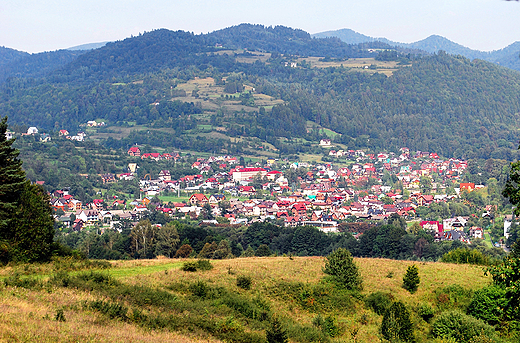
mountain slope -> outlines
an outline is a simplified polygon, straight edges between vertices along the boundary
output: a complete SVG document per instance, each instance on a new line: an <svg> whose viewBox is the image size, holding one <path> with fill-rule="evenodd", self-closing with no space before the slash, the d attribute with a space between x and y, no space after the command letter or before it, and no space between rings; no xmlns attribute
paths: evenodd
<svg viewBox="0 0 520 343"><path fill-rule="evenodd" d="M211 42L220 43L225 47L234 49L239 48L246 48L250 50L273 52L303 56L328 56L336 58L350 58L375 56L375 54L370 52L351 43L346 44L339 39L335 38L323 38L315 39L307 32L282 26L268 27L260 25L243 24L236 26L213 32L207 35Z"/></svg>
<svg viewBox="0 0 520 343"><path fill-rule="evenodd" d="M30 55L30 54L16 50L4 47L0 47L0 68L14 61L27 56Z"/></svg>
<svg viewBox="0 0 520 343"><path fill-rule="evenodd" d="M436 53L441 50L454 55L461 55L470 59L481 59L501 65L516 70L520 70L520 42L516 42L502 49L489 52L480 51L471 49L457 43L451 41L439 35L432 35L422 40L411 43L404 43L391 41L385 38L375 38L358 33L350 29L339 29L341 30L329 31L314 34L311 36L320 38L331 37L336 37L349 44L355 44L367 42L381 41L391 46L405 48L421 50L430 53Z"/></svg>
<svg viewBox="0 0 520 343"><path fill-rule="evenodd" d="M80 51L58 50L58 51L38 53L36 54L21 54L18 58L14 58L3 65L0 65L0 84L9 78L37 78L42 77L63 66L71 62L85 51Z"/></svg>
<svg viewBox="0 0 520 343"><path fill-rule="evenodd" d="M197 147L213 152L216 147L228 151L242 144L228 137L256 137L271 144L285 154L312 150L311 146L290 142L292 138L320 139L320 126L342 134L335 139L351 148L391 149L396 151L405 145L413 150L435 151L446 156L513 158L519 137L520 121L520 73L479 60L471 60L442 53L412 59L410 64L394 64L395 71L390 77L378 72L375 60L372 69L351 69L344 67L312 68L307 60L275 54L267 59L241 63L244 53L236 54L227 48L268 49L277 40L276 51L320 51L331 44L337 44L339 51L361 51L361 46L347 47L338 40L331 41L311 38L304 32L282 28L277 29L245 25L206 35L196 35L180 31L159 30L109 44L102 48L82 54L65 66L33 84L19 85L15 81L7 83L0 94L0 116L9 115L11 122L36 126L47 129L66 128L70 130L89 120L102 119L112 124L127 126L133 123L163 130L153 135L136 132L124 141L111 140L110 145L122 147L136 143L178 148ZM220 143L196 136L202 127L214 131L212 137L222 137ZM212 83L212 92L200 93L197 87ZM255 104L267 98L276 100L268 106ZM285 63L298 59L298 65L292 68ZM249 88L245 93L234 93L245 85ZM209 80L197 84L198 79Z"/></svg>
<svg viewBox="0 0 520 343"><path fill-rule="evenodd" d="M357 44L381 40L377 38L372 37L362 34L350 29L345 28L337 30L330 31L326 31L318 33L312 34L312 37L321 38L336 37L348 44ZM387 42L394 43L389 41Z"/></svg>

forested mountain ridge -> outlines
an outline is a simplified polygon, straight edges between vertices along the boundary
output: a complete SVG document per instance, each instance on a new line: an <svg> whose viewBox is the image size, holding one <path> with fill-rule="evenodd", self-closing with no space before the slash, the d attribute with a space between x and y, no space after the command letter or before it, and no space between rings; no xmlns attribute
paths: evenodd
<svg viewBox="0 0 520 343"><path fill-rule="evenodd" d="M439 35L432 35L416 42L408 43L395 42L382 37L377 38L364 35L349 29L341 29L339 30L329 31L313 34L312 37L321 38L332 37L336 37L348 44L357 44L369 42L381 42L394 47L406 48L431 53L436 53L439 51L444 51L450 54L463 56L470 59L481 59L501 65L516 70L520 70L520 42L515 42L501 49L487 52L471 49Z"/></svg>
<svg viewBox="0 0 520 343"><path fill-rule="evenodd" d="M28 53L5 47L1 46L3 47L0 47L0 67L2 67L7 64L15 60L29 55Z"/></svg>
<svg viewBox="0 0 520 343"><path fill-rule="evenodd" d="M154 71L188 65L196 66L204 70L209 65L220 67L222 71L229 71L233 68L227 55L217 54L224 49L244 49L302 56L325 56L340 58L375 57L377 52L368 50L368 46L347 44L336 38L327 38L319 39L313 38L306 32L281 26L267 27L261 25L241 24L241 25L224 29L207 34L196 35L185 31L156 30L120 41L110 42L99 48L89 51L61 50L51 53L32 54L25 57L36 60L35 56L39 55L50 60L53 53L72 57L65 63L56 60L55 64L66 65L49 76L49 82L65 82L112 77ZM11 70L17 67L7 67L0 75L0 82L8 76L21 77L35 77L31 74L15 73ZM381 43L375 43L376 47L389 47ZM24 67L31 65L31 61L23 61ZM47 68L46 73L54 71Z"/></svg>
<svg viewBox="0 0 520 343"><path fill-rule="evenodd" d="M414 150L435 151L446 156L513 159L519 138L520 88L520 73L479 60L472 61L442 53L425 56L394 57L385 55L383 50L368 49L365 45L349 46L336 39L315 39L305 32L282 27L273 28L246 24L201 36L181 31L158 30L109 44L101 48L83 53L65 66L29 83L13 77L4 85L0 94L0 116L9 115L10 123L34 125L46 130L78 129L78 125L96 119L107 121L111 125L145 125L163 130L153 135L136 132L118 142L112 139L109 143L114 147L123 147L135 143L178 148L193 145L197 128L218 132L221 142L207 141L202 146L213 149L240 145L232 137L256 137L271 144L282 152L294 153L308 149L305 145L290 142L291 138L319 139L319 126L341 133L333 139L351 148L391 149L396 151L404 145ZM211 94L199 94L198 85L186 92L184 85L198 78L207 78L215 91ZM327 52L337 61L334 65L312 66L317 60L310 57ZM379 50L382 58L360 60L361 67L349 59L356 54L376 54ZM265 97L276 101L269 106L257 105Z"/></svg>
<svg viewBox="0 0 520 343"><path fill-rule="evenodd" d="M43 77L71 62L85 52L80 50L57 50L57 51L37 53L35 54L23 54L19 55L15 58L11 58L8 62L0 66L0 85L9 78L19 78L26 79Z"/></svg>

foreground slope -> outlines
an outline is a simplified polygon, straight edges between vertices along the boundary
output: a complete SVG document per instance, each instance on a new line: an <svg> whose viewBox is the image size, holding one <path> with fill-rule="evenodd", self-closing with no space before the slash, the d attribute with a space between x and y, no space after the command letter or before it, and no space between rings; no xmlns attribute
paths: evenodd
<svg viewBox="0 0 520 343"><path fill-rule="evenodd" d="M373 342L380 339L379 328L382 318L364 305L360 297L337 289L332 285L322 281L324 259L316 257L278 257L274 258L243 258L211 262L215 268L208 271L186 272L179 269L186 260L143 260L111 262L112 268L99 271L70 272L68 276L65 271L79 268L79 264L67 262L0 269L0 274L8 285L0 287L1 306L0 341L12 340L50 342L89 341L120 341L137 342L145 340L155 342L172 340L178 342L254 341L263 342L269 316L274 315L280 318L291 342L332 341L355 339L359 342ZM363 295L367 296L378 291L392 294L394 299L403 301L413 312L418 304L428 304L438 314L447 309L464 307L471 292L488 284L491 280L484 276L481 267L435 263L419 263L421 282L418 292L412 295L401 287L403 274L412 262L378 259L354 259L360 268L364 283ZM333 339L313 324L318 316L334 318L339 336ZM414 313L414 329L419 342L428 341L429 325ZM252 283L250 291L237 287L237 278L241 276L251 277ZM32 283L25 277L17 278L15 272L38 278L40 283ZM89 263L86 267L97 268L105 264Z"/></svg>

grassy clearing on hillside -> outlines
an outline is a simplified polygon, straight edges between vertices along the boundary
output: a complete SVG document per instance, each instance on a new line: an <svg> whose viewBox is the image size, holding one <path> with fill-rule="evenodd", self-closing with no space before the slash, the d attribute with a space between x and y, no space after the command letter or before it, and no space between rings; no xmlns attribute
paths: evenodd
<svg viewBox="0 0 520 343"><path fill-rule="evenodd" d="M436 263L417 263L421 280L418 291L412 295L402 288L402 279L407 267L415 262L380 259L355 259L364 281L364 290L358 295L337 288L332 284L323 281L324 257L257 257L210 261L214 268L208 271L186 272L180 268L187 260L156 259L152 260L111 261L111 268L94 271L53 274L55 269L95 268L96 262L73 265L55 264L6 267L0 269L0 276L6 277L20 271L29 278L39 277L37 284L13 280L8 287L0 282L0 341L81 342L105 341L110 342L166 341L185 342L217 342L221 340L237 342L263 342L271 314L279 317L292 342L375 342L381 339L379 331L382 316L376 314L364 304L363 298L375 292L389 293L396 299L404 301L411 310L426 302L439 313L439 293L448 299L457 292L467 294L488 284L491 278L483 276L482 267ZM332 319L339 336L331 338L316 326L318 316ZM415 314L413 318L418 342L428 341L429 325ZM239 288L236 283L239 277L251 278L251 290ZM56 321L59 311L63 311L64 322Z"/></svg>
<svg viewBox="0 0 520 343"><path fill-rule="evenodd" d="M158 197L162 202L167 203L169 202L178 203L185 201L187 202L189 200L190 196L179 196L181 197L173 196L169 196L159 195Z"/></svg>

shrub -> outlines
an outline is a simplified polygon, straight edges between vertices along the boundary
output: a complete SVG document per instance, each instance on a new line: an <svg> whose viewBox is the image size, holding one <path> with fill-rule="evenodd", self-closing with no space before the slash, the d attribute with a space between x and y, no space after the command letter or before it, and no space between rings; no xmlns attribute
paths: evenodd
<svg viewBox="0 0 520 343"><path fill-rule="evenodd" d="M20 287L30 289L35 289L40 288L43 286L42 282L38 279L34 277L24 277L22 278L19 273L14 273L14 274L5 279L4 278L4 282L5 286L16 287Z"/></svg>
<svg viewBox="0 0 520 343"><path fill-rule="evenodd" d="M347 250L343 248L339 248L327 256L327 261L323 270L323 272L331 276L332 280L341 287L351 290L362 290L362 279L358 268L354 262L351 253Z"/></svg>
<svg viewBox="0 0 520 343"><path fill-rule="evenodd" d="M58 272L50 277L49 282L51 284L60 287L68 287L71 282L71 278L69 274L65 271L58 271Z"/></svg>
<svg viewBox="0 0 520 343"><path fill-rule="evenodd" d="M479 250L464 248L459 248L446 253L443 255L441 261L447 263L468 264L485 265L489 265L490 263L489 257L485 255Z"/></svg>
<svg viewBox="0 0 520 343"><path fill-rule="evenodd" d="M432 319L435 314L435 312L433 308L430 305L426 304L420 304L417 309L417 313L424 321L428 322Z"/></svg>
<svg viewBox="0 0 520 343"><path fill-rule="evenodd" d="M268 343L287 343L288 339L287 334L285 330L282 326L280 322L276 317L272 317L270 322L270 326L266 331L266 339Z"/></svg>
<svg viewBox="0 0 520 343"><path fill-rule="evenodd" d="M473 293L471 290L465 289L459 285L452 285L442 288L436 289L434 293L436 297L437 305L438 309L460 309L465 311L467 307L471 301Z"/></svg>
<svg viewBox="0 0 520 343"><path fill-rule="evenodd" d="M205 259L202 259L197 261L197 269L200 270L205 271L210 270L214 268L210 261Z"/></svg>
<svg viewBox="0 0 520 343"><path fill-rule="evenodd" d="M384 338L392 342L398 341L409 342L415 342L413 327L409 311L401 301L397 301L392 304L385 313L383 319L381 329Z"/></svg>
<svg viewBox="0 0 520 343"><path fill-rule="evenodd" d="M198 262L190 261L186 261L181 268L182 271L194 272L197 271L198 264L196 263Z"/></svg>
<svg viewBox="0 0 520 343"><path fill-rule="evenodd" d="M128 319L127 315L128 309L123 305L117 303L113 303L108 301L96 300L98 301L91 301L88 305L89 309L95 310L107 316L112 319L118 318L122 320L126 320Z"/></svg>
<svg viewBox="0 0 520 343"><path fill-rule="evenodd" d="M507 305L507 299L505 290L496 286L490 286L477 291L476 291L468 307L467 312L470 315L476 318L483 320L490 325L494 325L499 323L504 314L504 310Z"/></svg>
<svg viewBox="0 0 520 343"><path fill-rule="evenodd" d="M434 337L447 338L452 338L459 342L468 342L479 336L486 336L490 338L495 337L495 332L493 327L487 324L482 321L458 311L450 311L442 313L432 324L432 333Z"/></svg>
<svg viewBox="0 0 520 343"><path fill-rule="evenodd" d="M417 291L419 283L420 283L420 278L418 274L418 268L416 265L412 265L407 268L407 270L405 275L403 278L403 287L411 293L415 293Z"/></svg>
<svg viewBox="0 0 520 343"><path fill-rule="evenodd" d="M66 320L65 318L63 309L58 309L56 313L55 318L56 321L65 322Z"/></svg>
<svg viewBox="0 0 520 343"><path fill-rule="evenodd" d="M192 284L191 284L189 288L193 295L194 295L201 298L205 298L208 294L210 290L209 286L203 281L198 281Z"/></svg>
<svg viewBox="0 0 520 343"><path fill-rule="evenodd" d="M267 245L263 244L256 249L255 256L262 257L266 256L270 256L271 255L271 251Z"/></svg>
<svg viewBox="0 0 520 343"><path fill-rule="evenodd" d="M339 335L340 331L335 318L331 316L328 316L324 318L319 315L313 319L313 325L321 329L324 334L331 337L335 337Z"/></svg>
<svg viewBox="0 0 520 343"><path fill-rule="evenodd" d="M506 292L507 304L506 302L505 311L508 317L517 321L520 321L520 275L519 271L520 267L520 240L512 246L511 253L502 260L502 262L490 268L485 272L492 275L494 284L503 288Z"/></svg>
<svg viewBox="0 0 520 343"><path fill-rule="evenodd" d="M236 282L236 283L238 287L243 289L248 290L251 288L252 280L253 279L249 276L238 276Z"/></svg>
<svg viewBox="0 0 520 343"><path fill-rule="evenodd" d="M380 315L384 315L384 314L392 304L393 300L393 296L389 293L379 292L372 293L366 298L365 303L368 307L372 309L376 314Z"/></svg>

